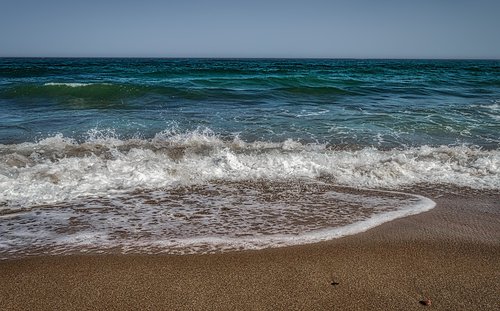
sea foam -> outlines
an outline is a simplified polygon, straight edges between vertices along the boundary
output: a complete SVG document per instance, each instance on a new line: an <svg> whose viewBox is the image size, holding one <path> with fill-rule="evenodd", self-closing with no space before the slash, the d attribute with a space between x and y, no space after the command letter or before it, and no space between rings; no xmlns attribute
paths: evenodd
<svg viewBox="0 0 500 311"><path fill-rule="evenodd" d="M468 146L425 146L414 148L382 150L370 147L357 150L340 149L320 144L302 144L296 141L270 142L261 141L245 142L237 138L223 139L210 132L195 131L187 133L162 133L151 139L136 139L122 140L117 138L95 135L83 143L58 135L37 142L12 145L0 145L0 204L11 206L57 203L85 196L105 195L111 192L124 192L136 189L153 189L185 185L202 184L212 180L222 180L231 181L316 179L326 177L337 185L356 187L397 189L423 183L470 187L477 189L500 189L500 150L485 150Z"/></svg>
<svg viewBox="0 0 500 311"><path fill-rule="evenodd" d="M44 86L59 86L76 87L82 87L86 86L93 85L92 83L65 83L51 82L47 82L49 83L45 83Z"/></svg>
<svg viewBox="0 0 500 311"><path fill-rule="evenodd" d="M434 202L421 196L396 192L338 188L320 181L303 181L294 183L261 181L253 182L219 182L202 185L150 191L142 190L120 195L81 199L49 206L37 206L15 212L3 213L0 229L0 258L36 255L42 248L45 254L66 254L78 252L106 252L114 250L126 253L164 253L175 254L210 253L223 251L286 246L318 242L364 231L387 221L429 210L434 206Z"/></svg>

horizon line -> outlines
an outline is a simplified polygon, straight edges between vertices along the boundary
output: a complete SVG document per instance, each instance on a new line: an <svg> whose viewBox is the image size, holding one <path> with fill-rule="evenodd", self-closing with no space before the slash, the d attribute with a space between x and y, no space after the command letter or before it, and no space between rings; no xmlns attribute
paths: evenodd
<svg viewBox="0 0 500 311"><path fill-rule="evenodd" d="M6 59L10 58L21 59L172 59L172 60L176 59L223 60L444 60L472 60L480 61L478 60L491 61L500 61L500 58L476 58L472 57L468 58L440 57L433 58L427 57L420 58L406 57L213 57L209 56L205 57L161 56L0 56L0 59Z"/></svg>

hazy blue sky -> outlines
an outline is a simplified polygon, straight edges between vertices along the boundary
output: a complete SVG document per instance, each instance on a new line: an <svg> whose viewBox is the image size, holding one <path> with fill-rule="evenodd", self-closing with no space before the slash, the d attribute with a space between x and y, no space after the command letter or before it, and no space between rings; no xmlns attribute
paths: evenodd
<svg viewBox="0 0 500 311"><path fill-rule="evenodd" d="M138 1L120 0L88 0L82 1L60 0L0 0L0 56L127 56L150 57L295 57L414 58L500 58L500 0L309 0L305 1L283 0L175 0L171 1L147 0Z"/></svg>

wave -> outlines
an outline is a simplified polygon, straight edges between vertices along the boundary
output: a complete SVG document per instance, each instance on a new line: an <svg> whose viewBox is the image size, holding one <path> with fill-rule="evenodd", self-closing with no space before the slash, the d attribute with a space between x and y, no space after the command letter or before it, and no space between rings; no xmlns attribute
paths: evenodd
<svg viewBox="0 0 500 311"><path fill-rule="evenodd" d="M83 87L93 85L97 85L94 83L66 83L48 82L50 83L45 83L44 86L60 86L65 87L63 86L72 87ZM108 84L99 84L102 85L110 85Z"/></svg>
<svg viewBox="0 0 500 311"><path fill-rule="evenodd" d="M67 201L80 197L91 196L130 191L136 189L153 189L186 185L201 184L215 180L233 181L278 180L316 180L325 178L338 185L373 188L389 188L396 189L421 184L438 184L462 186L478 189L500 189L500 150L488 150L467 146L424 146L412 148L383 150L371 147L359 149L339 148L322 144L305 144L289 139L279 142L256 141L247 143L236 136L230 139L220 137L209 130L199 130L181 133L169 130L159 133L153 139L131 139L123 140L102 132L94 131L86 141L78 142L70 138L58 135L44 139L36 143L25 143L0 146L0 205L44 204Z"/></svg>
<svg viewBox="0 0 500 311"><path fill-rule="evenodd" d="M353 95L360 94L355 92L346 90L342 88L330 86L298 86L294 87L289 87L279 88L278 90L288 93L302 95L320 96L325 95Z"/></svg>
<svg viewBox="0 0 500 311"><path fill-rule="evenodd" d="M8 87L0 91L0 97L12 99L25 98L53 98L63 100L63 102L69 98L79 98L89 100L118 100L124 97L129 97L140 96L148 91L137 86L121 84L99 83L67 83L51 82L43 84L22 84Z"/></svg>
<svg viewBox="0 0 500 311"><path fill-rule="evenodd" d="M126 99L135 99L143 96L154 95L164 96L168 98L181 98L191 100L202 100L212 97L220 99L227 98L239 98L249 96L242 93L237 93L243 89L235 87L221 88L199 87L193 85L159 84L113 83L68 83L51 82L43 84L25 84L10 86L0 90L0 98L14 99L27 98L51 98L66 104L68 99L82 99L90 103L95 102L115 102L119 103Z"/></svg>
<svg viewBox="0 0 500 311"><path fill-rule="evenodd" d="M289 100L291 96L342 96L357 95L357 93L341 86L327 85L321 86L294 84L287 83L287 78L279 82L268 82L264 76L254 81L236 78L223 81L216 79L190 79L178 81L167 81L151 83L122 82L118 83L72 82L49 82L42 84L35 84L31 83L11 85L0 88L0 99L7 99L25 105L27 99L38 101L47 99L64 105L71 104L73 100L78 100L78 104L98 109L102 103L104 108L115 107L121 107L124 103L149 97L156 100L160 97L163 101L182 100L201 102L209 100L239 102L251 100L256 101L280 100L285 99Z"/></svg>

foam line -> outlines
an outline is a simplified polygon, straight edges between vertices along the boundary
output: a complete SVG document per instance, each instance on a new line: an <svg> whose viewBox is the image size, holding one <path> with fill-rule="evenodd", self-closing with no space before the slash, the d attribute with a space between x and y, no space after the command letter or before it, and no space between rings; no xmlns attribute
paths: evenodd
<svg viewBox="0 0 500 311"><path fill-rule="evenodd" d="M195 131L187 133L160 133L153 139L136 139L124 140L114 137L112 133L89 133L88 141L80 142L58 135L33 143L25 143L13 145L0 145L0 204L9 207L39 204L52 204L94 195L107 195L111 192L124 192L136 189L152 189L204 183L214 180L235 181L301 179L315 179L326 176L336 184L357 187L397 189L423 183L470 187L476 189L500 189L500 150L484 150L469 146L424 146L416 148L381 150L369 147L358 150L337 150L321 144L303 144L289 139L282 142L244 142L236 137L231 140L224 140L210 132Z"/></svg>

